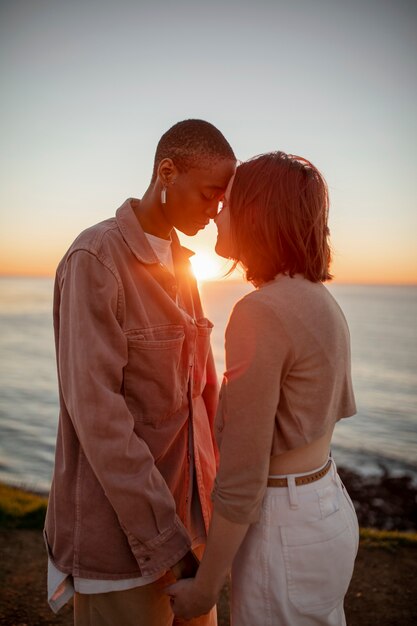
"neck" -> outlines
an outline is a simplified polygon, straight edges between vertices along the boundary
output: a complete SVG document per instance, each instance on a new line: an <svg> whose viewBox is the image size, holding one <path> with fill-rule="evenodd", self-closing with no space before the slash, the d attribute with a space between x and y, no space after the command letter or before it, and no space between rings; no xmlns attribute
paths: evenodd
<svg viewBox="0 0 417 626"><path fill-rule="evenodd" d="M147 233L163 239L170 239L172 229L172 225L167 222L161 212L159 197L156 197L154 190L149 186L148 188L140 201L132 201L132 207L135 214L145 233Z"/></svg>

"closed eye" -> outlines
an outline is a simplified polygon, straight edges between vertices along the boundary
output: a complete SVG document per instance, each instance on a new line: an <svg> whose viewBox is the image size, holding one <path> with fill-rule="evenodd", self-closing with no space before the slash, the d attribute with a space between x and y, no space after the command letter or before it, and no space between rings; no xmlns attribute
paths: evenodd
<svg viewBox="0 0 417 626"><path fill-rule="evenodd" d="M202 196L204 200L209 201L213 201L215 199L217 194L208 194L202 193Z"/></svg>
<svg viewBox="0 0 417 626"><path fill-rule="evenodd" d="M201 195L204 200L210 202L217 200L218 202L223 200L225 191L225 189L218 187L214 186L216 187L207 187L203 190L201 190Z"/></svg>

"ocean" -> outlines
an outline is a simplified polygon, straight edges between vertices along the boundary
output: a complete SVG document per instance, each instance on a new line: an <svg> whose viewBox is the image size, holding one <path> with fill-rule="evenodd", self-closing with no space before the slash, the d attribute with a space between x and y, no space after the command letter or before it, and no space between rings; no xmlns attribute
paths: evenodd
<svg viewBox="0 0 417 626"><path fill-rule="evenodd" d="M358 411L357 415L338 423L335 430L332 451L337 463L365 474L380 473L385 470L394 475L409 474L417 481L417 286L374 286L329 284L328 288L342 307L350 327L352 346L352 371ZM0 278L0 480L40 491L48 491L51 482L58 417L58 399L52 321L52 279L38 278ZM203 283L201 289L206 314L214 323L212 342L218 373L222 373L224 365L223 340L225 327L233 304L253 287L242 282L217 281Z"/></svg>

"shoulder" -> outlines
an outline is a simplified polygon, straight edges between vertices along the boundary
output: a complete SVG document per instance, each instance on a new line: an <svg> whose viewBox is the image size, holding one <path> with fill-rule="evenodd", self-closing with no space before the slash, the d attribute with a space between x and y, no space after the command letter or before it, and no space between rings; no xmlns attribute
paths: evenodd
<svg viewBox="0 0 417 626"><path fill-rule="evenodd" d="M237 363L251 368L251 376L266 375L265 368L275 373L285 365L286 369L294 359L294 349L291 329L275 303L264 296L263 290L257 290L247 295L236 303L232 311L225 334L226 364L228 370Z"/></svg>
<svg viewBox="0 0 417 626"><path fill-rule="evenodd" d="M263 298L258 290L254 290L236 302L236 303L233 307L229 321L229 323L234 323L246 320L262 320L270 314L272 310L271 304Z"/></svg>
<svg viewBox="0 0 417 626"><path fill-rule="evenodd" d="M245 336L251 336L256 337L256 341L262 341L264 337L267 341L271 341L276 337L286 334L285 314L276 299L263 288L252 291L246 295L235 304L231 313L226 331L226 336L235 335L243 341Z"/></svg>
<svg viewBox="0 0 417 626"><path fill-rule="evenodd" d="M251 292L238 301L233 309L233 313L238 316L246 314L264 317L268 317L272 316L284 320L287 315L302 302L315 297L320 297L317 292L324 288L322 284L314 284L299 275L292 277L282 275Z"/></svg>
<svg viewBox="0 0 417 626"><path fill-rule="evenodd" d="M279 315L282 320L296 318L300 320L305 317L309 318L323 315L325 317L334 313L338 306L335 300L325 285L321 282L313 282L305 278L301 274L297 274L292 277L288 276L278 276L275 280L268 283L259 290L260 296L264 302L269 304Z"/></svg>
<svg viewBox="0 0 417 626"><path fill-rule="evenodd" d="M69 260L76 257L88 255L102 261L112 256L110 252L112 246L111 242L118 231L118 227L115 218L109 218L84 230L78 235L64 255L58 267L58 271L67 266Z"/></svg>
<svg viewBox="0 0 417 626"><path fill-rule="evenodd" d="M296 342L307 333L312 336L328 337L328 339L347 330L347 323L341 308L329 289L321 282L313 282L300 275L296 275L292 279L288 276L278 278L261 289L263 298L275 311L283 326Z"/></svg>
<svg viewBox="0 0 417 626"><path fill-rule="evenodd" d="M340 309L328 289L320 282L314 283L300 275L291 276L281 275L274 280L251 292L237 302L232 311L229 321L229 327L239 327L243 325L257 325L270 330L275 335L279 335L284 332L291 336L301 326L309 326L314 323L320 326L324 324L329 320L340 316Z"/></svg>
<svg viewBox="0 0 417 626"><path fill-rule="evenodd" d="M103 246L105 241L113 236L114 231L118 231L117 223L115 218L109 218L82 231L74 241L69 251L74 251L83 249L93 253L98 254Z"/></svg>
<svg viewBox="0 0 417 626"><path fill-rule="evenodd" d="M64 255L59 264L57 270L57 275L62 281L69 272L76 274L84 273L88 271L89 274L99 274L103 271L105 275L110 271L119 283L117 272L113 260L112 248L114 247L110 240L115 239L115 231L119 231L115 218L110 218L88 228L81 232Z"/></svg>

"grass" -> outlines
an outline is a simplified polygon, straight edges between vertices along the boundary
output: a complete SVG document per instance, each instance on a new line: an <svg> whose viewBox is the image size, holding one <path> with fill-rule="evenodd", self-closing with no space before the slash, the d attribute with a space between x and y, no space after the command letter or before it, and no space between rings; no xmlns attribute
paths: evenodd
<svg viewBox="0 0 417 626"><path fill-rule="evenodd" d="M413 532L405 532L381 530L370 528L360 528L360 536L361 544L366 547L386 548L392 550L399 546L417 547L417 533Z"/></svg>
<svg viewBox="0 0 417 626"><path fill-rule="evenodd" d="M20 488L6 485L0 483L0 528L40 529L44 528L43 527L47 504L47 498L24 490Z"/></svg>

